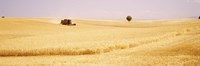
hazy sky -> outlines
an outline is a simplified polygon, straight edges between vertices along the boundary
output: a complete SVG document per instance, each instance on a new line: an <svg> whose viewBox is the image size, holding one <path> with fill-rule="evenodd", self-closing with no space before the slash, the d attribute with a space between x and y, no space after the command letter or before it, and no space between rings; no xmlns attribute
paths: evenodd
<svg viewBox="0 0 200 66"><path fill-rule="evenodd" d="M184 18L188 18L200 16L200 0L0 0L0 16L5 15L3 16L12 17L60 17L75 18L79 18L86 19L84 18L91 19L123 19L128 15L130 15L134 17L132 18L139 19L167 19Z"/></svg>

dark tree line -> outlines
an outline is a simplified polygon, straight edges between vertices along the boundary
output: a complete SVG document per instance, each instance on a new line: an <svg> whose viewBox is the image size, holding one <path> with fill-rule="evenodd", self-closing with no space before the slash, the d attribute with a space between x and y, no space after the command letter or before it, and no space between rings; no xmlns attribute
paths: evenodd
<svg viewBox="0 0 200 66"><path fill-rule="evenodd" d="M3 18L5 18L5 16L0 17Z"/></svg>

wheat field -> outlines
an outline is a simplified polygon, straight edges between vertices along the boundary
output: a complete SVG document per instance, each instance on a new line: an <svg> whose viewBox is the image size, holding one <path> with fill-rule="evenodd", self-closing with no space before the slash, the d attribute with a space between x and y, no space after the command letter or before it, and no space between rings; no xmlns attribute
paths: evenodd
<svg viewBox="0 0 200 66"><path fill-rule="evenodd" d="M196 19L185 19L163 20L134 20L130 22L123 20L100 20L72 19L72 23L73 22L77 24L77 26L71 26L59 25L61 18L55 19L57 18L1 18L0 21L0 66L63 66L200 66L200 20Z"/></svg>

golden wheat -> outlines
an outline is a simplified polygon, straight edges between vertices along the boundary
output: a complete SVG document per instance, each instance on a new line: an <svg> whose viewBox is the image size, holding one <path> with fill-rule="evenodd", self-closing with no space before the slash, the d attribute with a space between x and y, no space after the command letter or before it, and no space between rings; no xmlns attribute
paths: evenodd
<svg viewBox="0 0 200 66"><path fill-rule="evenodd" d="M133 23L128 23L121 20L85 20L71 19L78 24L73 27L59 25L56 23L61 21L59 19L29 18L6 18L0 20L0 65L15 65L19 66L26 65L38 65L63 66L90 65L94 66L98 65L119 66L147 66L145 65L154 66L156 65L161 66L165 65L170 66L186 66L190 65L197 66L200 64L200 52L199 54L200 40L200 24L199 20L193 19L188 19L166 20L134 20Z"/></svg>
<svg viewBox="0 0 200 66"><path fill-rule="evenodd" d="M102 42L98 42L101 43L111 43L107 45L99 48L98 47L96 48L91 49L89 48L66 48L62 47L54 48L46 48L30 49L13 49L15 48L11 49L0 49L0 56L30 56L47 55L83 55L96 54L108 52L115 50L122 49L126 49L134 47L138 45L141 45L155 42L165 39L173 38L173 37L177 36L177 32L172 32L164 34L163 35L161 34L149 37L140 38L134 39L127 39L115 41L111 41L107 42L108 41Z"/></svg>

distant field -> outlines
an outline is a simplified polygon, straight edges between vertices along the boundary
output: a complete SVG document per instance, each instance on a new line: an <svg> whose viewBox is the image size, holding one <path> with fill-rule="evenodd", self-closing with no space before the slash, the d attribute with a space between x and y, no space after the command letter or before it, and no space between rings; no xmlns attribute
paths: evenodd
<svg viewBox="0 0 200 66"><path fill-rule="evenodd" d="M200 20L196 19L187 19L165 20L134 20L130 22L125 21L121 20L90 20L72 19L72 21L78 25L76 26L67 26L59 24L61 19L47 18L5 18L0 20L0 65L15 65L19 66L24 65L42 65L53 66L57 65L62 66L78 66L82 65L91 66L156 66L154 65L161 66L165 65L172 66L200 66Z"/></svg>

